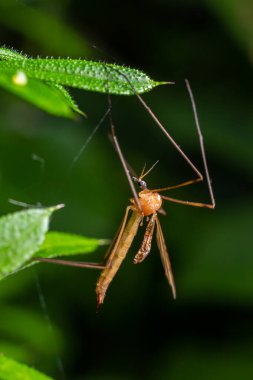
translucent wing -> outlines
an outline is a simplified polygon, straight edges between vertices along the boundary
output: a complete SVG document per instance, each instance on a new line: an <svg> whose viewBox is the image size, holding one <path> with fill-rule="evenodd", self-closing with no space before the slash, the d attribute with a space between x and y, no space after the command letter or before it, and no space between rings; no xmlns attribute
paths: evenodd
<svg viewBox="0 0 253 380"><path fill-rule="evenodd" d="M116 251L117 251L118 245L125 228L129 212L132 209L128 206L126 209L126 211L124 217L120 226L109 247L106 253L105 252L104 260L107 260L106 265L106 266L110 265L111 261L112 260L114 256Z"/></svg>
<svg viewBox="0 0 253 380"><path fill-rule="evenodd" d="M162 262L165 272L165 274L167 278L172 289L173 298L175 299L176 297L176 289L173 275L170 261L168 252L166 246L160 223L158 217L156 217L157 229L157 242Z"/></svg>

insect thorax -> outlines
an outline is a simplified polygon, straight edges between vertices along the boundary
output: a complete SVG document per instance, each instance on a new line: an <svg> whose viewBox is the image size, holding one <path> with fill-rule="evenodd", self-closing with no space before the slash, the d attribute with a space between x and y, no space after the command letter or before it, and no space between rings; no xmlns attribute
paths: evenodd
<svg viewBox="0 0 253 380"><path fill-rule="evenodd" d="M159 193L154 193L147 189L140 192L139 193L139 200L144 216L147 216L155 213L161 208L162 204L162 199ZM139 211L133 199L131 199L131 202L135 205L133 206L135 211Z"/></svg>

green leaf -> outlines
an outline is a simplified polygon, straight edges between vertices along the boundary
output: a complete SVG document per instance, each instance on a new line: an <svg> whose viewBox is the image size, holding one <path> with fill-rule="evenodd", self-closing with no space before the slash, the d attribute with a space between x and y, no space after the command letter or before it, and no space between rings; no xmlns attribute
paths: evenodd
<svg viewBox="0 0 253 380"><path fill-rule="evenodd" d="M15 59L11 58L12 59L0 61L0 72L5 72L14 74L17 72L23 72L27 77L29 81L30 78L77 88L104 93L123 95L134 95L134 90L138 93L146 92L159 85L167 83L165 82L156 82L149 78L146 74L139 70L113 64L83 60L63 59L46 58L44 59L39 58L35 59Z"/></svg>
<svg viewBox="0 0 253 380"><path fill-rule="evenodd" d="M68 111L68 112L72 110L71 109L77 113L78 113L83 116L85 116L85 113L81 110L79 109L77 105L74 101L70 94L64 87L59 84L46 83L55 93L58 93L58 104L60 99L62 99L64 107L65 106L69 106ZM71 112L70 115L71 117L71 113L74 117L76 116L72 113ZM55 113L55 108L54 106L54 111L51 113ZM59 103L58 106L59 108Z"/></svg>
<svg viewBox="0 0 253 380"><path fill-rule="evenodd" d="M60 256L66 256L78 254L89 253L94 251L101 245L108 244L109 240L101 240L93 238L89 238L82 236L73 234L69 234L60 232L48 232L44 242L39 249L35 254L36 257L45 258L52 258Z"/></svg>
<svg viewBox="0 0 253 380"><path fill-rule="evenodd" d="M26 100L47 112L59 116L73 118L75 112L84 115L79 109L67 91L63 86L68 86L86 90L122 95L131 95L146 92L159 85L166 84L170 82L158 82L154 81L141 71L114 64L109 64L98 62L83 60L44 58L34 59L19 53L14 50L3 47L0 50L0 86Z"/></svg>
<svg viewBox="0 0 253 380"><path fill-rule="evenodd" d="M0 354L0 379L3 380L51 380L53 379L23 364L21 364L17 362L12 359L6 357L2 354Z"/></svg>
<svg viewBox="0 0 253 380"><path fill-rule="evenodd" d="M62 207L62 205L58 205L50 208L32 209L9 214L0 218L0 279L1 279L19 269L28 261L39 248L43 242L47 231L51 214L58 209Z"/></svg>
<svg viewBox="0 0 253 380"><path fill-rule="evenodd" d="M84 114L76 105L66 89L59 85L40 81L41 80L31 79L27 80L25 74L22 72L16 72L0 72L0 86L27 101L47 112L56 116L60 116L70 118L75 118L75 112L84 115Z"/></svg>
<svg viewBox="0 0 253 380"><path fill-rule="evenodd" d="M4 47L1 47L0 50L0 60L11 59L24 59L27 57L13 49L9 49Z"/></svg>

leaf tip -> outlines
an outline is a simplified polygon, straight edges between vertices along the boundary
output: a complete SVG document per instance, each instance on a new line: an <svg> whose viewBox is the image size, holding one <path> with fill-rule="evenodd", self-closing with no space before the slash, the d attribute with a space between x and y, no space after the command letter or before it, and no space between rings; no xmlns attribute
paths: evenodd
<svg viewBox="0 0 253 380"><path fill-rule="evenodd" d="M175 83L176 82L168 81L165 81L161 82L156 82L158 86L159 85L174 85Z"/></svg>
<svg viewBox="0 0 253 380"><path fill-rule="evenodd" d="M82 119L82 117L83 117L87 119L88 117L86 113L81 110L77 108L78 109L73 110L76 112L74 116L74 120L75 119L77 120Z"/></svg>
<svg viewBox="0 0 253 380"><path fill-rule="evenodd" d="M57 210L61 209L65 207L65 204L59 204L53 207L55 208L53 209Z"/></svg>
<svg viewBox="0 0 253 380"><path fill-rule="evenodd" d="M59 204L48 208L49 212L52 213L55 211L56 211L65 207L65 204Z"/></svg>

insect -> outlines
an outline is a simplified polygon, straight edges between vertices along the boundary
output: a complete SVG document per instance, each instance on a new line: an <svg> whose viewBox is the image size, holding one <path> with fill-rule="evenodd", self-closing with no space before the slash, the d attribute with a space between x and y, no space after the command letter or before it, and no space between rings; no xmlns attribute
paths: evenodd
<svg viewBox="0 0 253 380"><path fill-rule="evenodd" d="M147 256L151 249L151 243L156 226L156 239L165 273L172 290L173 298L176 298L176 289L170 260L166 246L160 222L158 217L158 213L163 213L162 204L163 200L195 207L203 207L211 209L215 209L215 201L208 169L207 165L203 139L199 125L194 98L188 81L186 79L186 85L189 92L194 114L195 122L199 138L202 157L209 191L211 203L202 203L186 201L159 194L174 189L186 186L202 181L204 177L163 126L141 97L136 93L138 98L158 125L183 157L192 168L197 175L197 178L180 183L176 185L163 188L153 189L148 189L147 185L143 178L150 172L154 165L145 173L143 171L140 177L132 176L122 152L115 133L115 129L110 111L110 118L113 141L127 177L134 196L130 201L131 203L127 208L119 230L114 239L105 256L105 265L94 263L76 262L64 260L40 258L34 260L43 261L65 265L92 268L102 269L102 271L96 285L97 303L98 308L102 304L109 286L126 256L132 244L134 238L140 226L145 220L147 223L142 244L133 261L137 264L141 263ZM135 190L134 183L135 181L140 189L139 193ZM108 95L109 103L109 107L111 110L111 101Z"/></svg>
<svg viewBox="0 0 253 380"><path fill-rule="evenodd" d="M105 297L108 286L117 272L129 249L137 232L139 227L143 223L143 218L147 217L147 224L142 244L133 261L136 264L140 263L146 258L150 251L155 225L157 226L157 241L161 256L162 261L165 271L166 276L172 289L173 297L176 298L176 290L170 261L159 220L157 214L161 209L162 203L162 196L156 191L149 190L146 183L143 179L146 174L139 177L133 177L141 189L138 195L139 201L142 211L140 211L134 199L130 199L131 203L126 209L125 215L119 232L110 252L106 265L101 274L97 283L96 289L98 306L102 303ZM133 213L127 222L129 212Z"/></svg>

